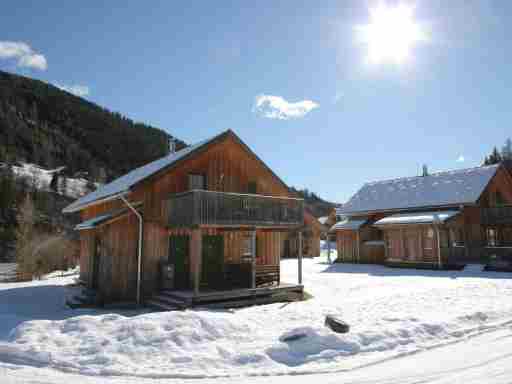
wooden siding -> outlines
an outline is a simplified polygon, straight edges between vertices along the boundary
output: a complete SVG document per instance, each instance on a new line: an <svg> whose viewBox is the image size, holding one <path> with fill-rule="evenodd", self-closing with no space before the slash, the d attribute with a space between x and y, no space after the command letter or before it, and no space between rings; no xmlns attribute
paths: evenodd
<svg viewBox="0 0 512 384"><path fill-rule="evenodd" d="M172 194L188 191L188 174L201 174L206 176L207 190L224 192L249 193L249 183L256 183L256 194L271 196L291 197L287 187L279 180L262 164L251 154L238 144L234 138L228 136L224 141L210 147L184 162L179 167L173 168L153 180L149 180L140 184L136 191L143 190L145 206L146 219L160 221L165 219L164 201Z"/></svg>
<svg viewBox="0 0 512 384"><path fill-rule="evenodd" d="M89 288L91 285L91 263L94 250L94 231L82 231L80 234L80 258L79 262L80 268L80 278Z"/></svg>
<svg viewBox="0 0 512 384"><path fill-rule="evenodd" d="M336 237L338 256L339 261L348 262L357 262L357 233L354 231L338 231Z"/></svg>

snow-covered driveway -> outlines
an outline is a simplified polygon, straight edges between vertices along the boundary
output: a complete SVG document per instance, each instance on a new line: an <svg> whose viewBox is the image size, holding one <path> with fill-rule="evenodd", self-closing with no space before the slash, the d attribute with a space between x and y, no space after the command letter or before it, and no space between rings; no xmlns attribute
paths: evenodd
<svg viewBox="0 0 512 384"><path fill-rule="evenodd" d="M0 290L0 339L0 371L12 373L22 365L64 372L91 375L170 379L299 374L329 372L350 372L355 368L462 340L484 333L505 328L512 320L512 275L480 271L477 267L460 272L406 270L364 265L328 265L323 258L304 260L304 283L313 298L304 302L253 307L234 311L193 311L162 313L148 313L129 317L127 313L106 314L95 311L72 312L62 307L65 288L60 287L53 281L53 294L48 293L44 283L27 283L16 289ZM322 325L326 314L335 314L351 324L351 332L345 335L334 334ZM284 260L282 264L283 282L296 282L297 260ZM279 341L284 334L299 331L308 335L305 339L289 342ZM28 304L21 309L16 307L18 294ZM14 315L9 315L9 302L12 306ZM2 299L7 292L10 300Z"/></svg>

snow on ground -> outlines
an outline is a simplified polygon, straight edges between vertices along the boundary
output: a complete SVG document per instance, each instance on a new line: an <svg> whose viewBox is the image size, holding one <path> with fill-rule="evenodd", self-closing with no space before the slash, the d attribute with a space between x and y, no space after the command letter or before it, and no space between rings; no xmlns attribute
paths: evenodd
<svg viewBox="0 0 512 384"><path fill-rule="evenodd" d="M61 167L54 169L46 169L34 164L26 163L18 163L18 165L13 165L12 169L17 178L23 177L34 182L34 185L39 189L49 191L50 189L50 184L54 173L59 173L66 167ZM87 180L83 178L67 178L66 183L65 190L62 190L63 186L59 184L58 188L60 193L69 197L77 198L82 196L88 192L87 184ZM0 162L0 167L4 165Z"/></svg>
<svg viewBox="0 0 512 384"><path fill-rule="evenodd" d="M24 365L75 374L148 378L203 378L301 374L345 371L463 340L512 324L512 275L503 273L482 272L476 266L460 272L393 269L379 266L342 264L330 265L322 258L304 259L304 285L313 298L303 302L258 306L232 311L194 311L133 314L123 312L109 313L92 310L71 311L62 306L69 289L64 286L72 277L56 278L40 282L0 285L0 372ZM350 333L343 335L333 333L323 325L325 314L337 315L352 325ZM282 262L282 282L296 282L297 260L289 259ZM291 332L307 334L303 340L281 342L282 336Z"/></svg>

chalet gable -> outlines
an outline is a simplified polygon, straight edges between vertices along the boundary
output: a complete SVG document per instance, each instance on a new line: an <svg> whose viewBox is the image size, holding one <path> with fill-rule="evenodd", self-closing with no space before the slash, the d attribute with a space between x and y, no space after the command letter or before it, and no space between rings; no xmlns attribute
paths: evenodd
<svg viewBox="0 0 512 384"><path fill-rule="evenodd" d="M64 213L76 212L95 205L117 199L133 191L138 187L144 184L152 183L160 179L172 169L179 167L184 163L199 157L203 153L218 144L229 141L240 147L249 156L261 166L280 187L284 191L288 194L288 186L255 154L232 130L228 130L209 139L205 140L135 169L75 201L71 204L63 209Z"/></svg>

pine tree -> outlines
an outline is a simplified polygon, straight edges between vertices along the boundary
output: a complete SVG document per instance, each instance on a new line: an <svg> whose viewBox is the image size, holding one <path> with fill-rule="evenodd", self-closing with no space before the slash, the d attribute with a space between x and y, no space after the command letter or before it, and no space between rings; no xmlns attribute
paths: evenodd
<svg viewBox="0 0 512 384"><path fill-rule="evenodd" d="M507 138L504 145L503 145L501 153L501 159L504 160L512 160L512 140L509 138Z"/></svg>

